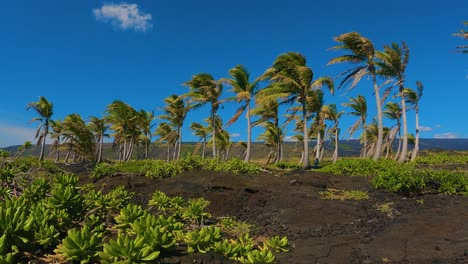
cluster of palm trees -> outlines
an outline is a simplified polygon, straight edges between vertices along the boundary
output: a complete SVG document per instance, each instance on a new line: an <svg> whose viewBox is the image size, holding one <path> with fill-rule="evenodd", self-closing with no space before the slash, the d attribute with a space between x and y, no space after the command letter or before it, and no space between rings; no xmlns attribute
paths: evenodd
<svg viewBox="0 0 468 264"><path fill-rule="evenodd" d="M245 112L247 133L247 141L238 143L246 148L241 156L249 163L251 159L252 126L262 126L265 130L258 138L269 148L268 163L282 161L286 126L294 121L296 134L291 137L302 145L301 165L306 169L311 166L309 145L313 139L316 143L312 151L315 161L322 160L324 153L323 140L331 139L335 146L332 160L337 161L340 132L339 120L345 111L339 111L337 105L324 103L324 87L333 95L335 88L334 78L327 76L315 77L313 70L307 65L306 56L296 52L288 52L278 56L270 67L260 76L253 79L245 66L238 65L228 71L230 77L217 80L209 73L197 74L183 84L190 89L186 94L178 95L174 94L165 99L159 123L154 127L155 113L142 110L138 111L124 102L117 100L108 105L103 118L91 117L86 121L78 114L70 114L63 120L51 120L54 105L41 96L38 101L29 104L40 116L34 120L42 121L37 134L38 144L42 145L40 159L44 158L45 139L51 127L52 148L56 153L57 162L61 149L66 151L65 163L73 154L73 159L83 159L102 162L104 138L112 136L114 149L118 152L119 161L127 161L136 156L145 160L148 156L153 134L157 142L167 145L167 160L181 158L182 134L185 119L189 111L194 111L205 105L210 106L210 113L203 123L194 122L189 127L200 140L201 156L205 156L206 146L211 144L213 157L227 158L232 142L226 127L237 121ZM365 75L371 77L377 108L377 118L367 123L367 104L364 96L359 95L342 105L352 110L348 113L358 118L348 132L350 136L359 130L363 131L361 138L363 146L361 156L377 159L384 155L388 158L392 155L401 162L408 160L409 137L406 113L411 105L416 112L416 139L411 158L416 158L418 151L418 118L419 102L424 87L418 82L416 91L406 87L406 69L409 59L409 49L405 43L393 43L380 51L376 50L372 42L355 31L333 38L339 44L331 49L343 52L342 54L330 60L328 64L346 63L351 67L339 75L337 88L348 86L349 90L355 88ZM233 100L240 105L235 114L224 124L218 112L222 104ZM396 125L390 128L383 127L383 116L396 121ZM287 106L285 121L280 124L280 109L283 105ZM229 87L234 96L222 99L224 87ZM393 143L398 137L398 151L393 155ZM383 105L388 98L397 99ZM400 137L400 127L404 129ZM395 89L394 97L390 96Z"/></svg>

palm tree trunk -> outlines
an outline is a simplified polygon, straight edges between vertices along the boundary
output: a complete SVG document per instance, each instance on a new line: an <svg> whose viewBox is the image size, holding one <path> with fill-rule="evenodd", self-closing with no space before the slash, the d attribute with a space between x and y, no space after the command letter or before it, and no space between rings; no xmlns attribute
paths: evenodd
<svg viewBox="0 0 468 264"><path fill-rule="evenodd" d="M212 109L211 118L212 123L211 121L212 130L212 145L213 157L216 157L216 133L215 118L215 114Z"/></svg>
<svg viewBox="0 0 468 264"><path fill-rule="evenodd" d="M364 158L367 158L367 136L365 124L364 123L363 129L364 127L363 136L364 145L363 148L363 152L362 154Z"/></svg>
<svg viewBox="0 0 468 264"><path fill-rule="evenodd" d="M336 124L335 127L335 149L334 154L333 163L336 163L338 156L339 145L338 130L338 124Z"/></svg>
<svg viewBox="0 0 468 264"><path fill-rule="evenodd" d="M206 137L205 137L203 142L202 149L202 158L205 158L205 154L206 142Z"/></svg>
<svg viewBox="0 0 468 264"><path fill-rule="evenodd" d="M301 103L302 103L303 124L304 142L304 157L302 167L303 169L307 169L310 168L309 149L309 138L307 122L307 116L306 103L305 98L304 98Z"/></svg>
<svg viewBox="0 0 468 264"><path fill-rule="evenodd" d="M102 158L103 142L103 136L101 133L99 141L99 150L97 159L97 163L101 163L102 162Z"/></svg>
<svg viewBox="0 0 468 264"><path fill-rule="evenodd" d="M59 161L60 156L59 151L58 149L56 155L55 163L58 163Z"/></svg>
<svg viewBox="0 0 468 264"><path fill-rule="evenodd" d="M402 148L400 156L398 160L398 162L405 162L407 157L408 147L408 136L407 121L406 108L406 104L405 99L403 93L403 88L401 84L400 86L401 105L402 111L403 131L403 139Z"/></svg>
<svg viewBox="0 0 468 264"><path fill-rule="evenodd" d="M179 141L177 155L177 160L181 159L180 158L181 153L182 139L182 129L180 126L179 131Z"/></svg>
<svg viewBox="0 0 468 264"><path fill-rule="evenodd" d="M251 150L251 130L250 111L250 101L248 101L247 104L247 110L246 114L247 122L247 146L245 160L243 161L247 162L250 162Z"/></svg>
<svg viewBox="0 0 468 264"><path fill-rule="evenodd" d="M167 162L171 161L170 160L170 144L171 143L167 142Z"/></svg>
<svg viewBox="0 0 468 264"><path fill-rule="evenodd" d="M375 151L373 157L374 161L380 158L382 150L383 140L383 122L382 107L379 89L377 82L375 73L372 73L372 76L374 88L377 110L378 131L378 134Z"/></svg>
<svg viewBox="0 0 468 264"><path fill-rule="evenodd" d="M316 146L316 154L315 159L321 160L321 143L322 145L321 136L321 132L319 128L318 130Z"/></svg>
<svg viewBox="0 0 468 264"><path fill-rule="evenodd" d="M400 124L398 124L398 146L397 151L395 155L395 159L396 161L399 157L399 156L401 149L402 145L401 132Z"/></svg>
<svg viewBox="0 0 468 264"><path fill-rule="evenodd" d="M46 140L48 132L49 122L47 118L44 123L44 128L43 126L44 131L43 132L42 145L39 159L40 161L44 160L44 153L46 144Z"/></svg>
<svg viewBox="0 0 468 264"><path fill-rule="evenodd" d="M412 152L411 161L414 161L418 155L419 149L419 121L418 112L418 108L416 108L416 116L415 114L416 122L416 131L415 140L415 144L414 148Z"/></svg>
<svg viewBox="0 0 468 264"><path fill-rule="evenodd" d="M149 151L149 143L148 141L150 140L145 140L145 156L144 158L145 160L148 159Z"/></svg>

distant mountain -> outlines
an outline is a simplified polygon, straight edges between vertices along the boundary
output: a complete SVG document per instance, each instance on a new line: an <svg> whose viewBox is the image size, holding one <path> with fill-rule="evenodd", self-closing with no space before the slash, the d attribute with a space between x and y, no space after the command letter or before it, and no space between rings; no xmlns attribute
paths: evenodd
<svg viewBox="0 0 468 264"><path fill-rule="evenodd" d="M468 150L468 138L458 139L427 139L425 138L420 140L420 150L447 151L464 150ZM340 156L357 156L360 154L361 146L359 140L355 139L348 140L340 140ZM285 142L284 147L284 156L287 160L290 157L297 157L301 155L302 145L295 142ZM256 142L252 144L252 153L253 159L262 158L268 155L269 151L261 142ZM157 146L153 146L149 157L160 159L166 159L167 147L159 145ZM104 156L113 159L117 159L117 153L112 150L112 143L106 143L104 147ZM196 142L184 142L182 150L183 153L192 152L196 149ZM235 144L234 144L230 151L230 157L238 156L242 153L243 149ZM38 156L40 152L40 147L38 146L27 151L24 155L27 156ZM325 156L331 156L330 152L334 149L333 143L328 141L324 144L326 152ZM2 148L14 154L17 151L20 145ZM55 155L49 155L49 146L46 146L45 154L51 157ZM212 148L207 147L206 155L210 157L210 149ZM315 146L315 141L311 142L311 146ZM61 154L61 158L66 153L62 151ZM410 151L413 146L409 146Z"/></svg>

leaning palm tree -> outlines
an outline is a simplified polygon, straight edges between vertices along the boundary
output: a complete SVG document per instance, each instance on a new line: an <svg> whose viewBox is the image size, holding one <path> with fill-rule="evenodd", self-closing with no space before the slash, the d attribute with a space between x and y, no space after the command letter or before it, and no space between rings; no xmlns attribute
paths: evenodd
<svg viewBox="0 0 468 264"><path fill-rule="evenodd" d="M109 128L104 119L92 116L91 116L89 121L88 123L88 127L95 137L95 140L98 145L96 149L95 159L96 163L100 163L102 162L103 150L104 137L108 137L110 136L106 133Z"/></svg>
<svg viewBox="0 0 468 264"><path fill-rule="evenodd" d="M163 109L163 114L159 116L160 119L165 120L167 124L171 125L173 130L176 131L176 148L175 153L177 161L180 157L182 141L182 129L189 107L183 97L174 94L163 100L166 104Z"/></svg>
<svg viewBox="0 0 468 264"><path fill-rule="evenodd" d="M271 67L263 74L263 78L269 80L274 84L262 90L263 95L262 97L268 100L272 98L279 98L283 104L290 104L296 102L300 104L300 110L304 124L303 134L304 134L304 158L302 166L305 170L310 167L309 148L309 137L307 121L308 112L307 111L307 99L308 91L319 89L324 86L328 87L333 94L334 88L334 84L332 78L328 77L321 77L315 80L312 69L307 66L305 56L299 53L293 52L288 52L278 56Z"/></svg>
<svg viewBox="0 0 468 264"><path fill-rule="evenodd" d="M416 84L417 88L417 92L409 88L405 88L404 92L406 100L406 102L412 105L415 110L416 133L415 137L415 141L414 148L411 154L411 161L414 161L418 155L419 149L419 102L423 94L423 91L424 87L421 81L417 81Z"/></svg>
<svg viewBox="0 0 468 264"><path fill-rule="evenodd" d="M104 117L107 123L110 124L110 129L115 132L111 135L114 137L114 146L117 146L119 149L119 161L126 161L130 160L133 152L134 146L139 137L141 132L138 126L138 112L132 107L124 102L119 100L115 100L110 104L107 107L105 111L107 115Z"/></svg>
<svg viewBox="0 0 468 264"><path fill-rule="evenodd" d="M343 103L343 106L349 107L353 109L352 111L348 113L350 115L358 117L358 118L355 122L347 131L350 137L357 131L357 129L361 128L365 131L366 127L367 111L367 105L366 98L361 95L356 96L358 97L350 98L350 102L346 103ZM362 157L367 157L367 142L366 133L363 133L363 147L361 153Z"/></svg>
<svg viewBox="0 0 468 264"><path fill-rule="evenodd" d="M68 151L65 162L68 162L68 159L71 152L73 152L74 158L75 162L77 158L84 159L91 161L95 160L95 154L96 150L95 143L95 136L86 124L82 118L79 114L74 113L66 116L63 121L64 134L67 144L64 146Z"/></svg>
<svg viewBox="0 0 468 264"><path fill-rule="evenodd" d="M58 163L60 158L60 147L61 141L63 134L63 125L61 120L50 120L50 126L52 129L52 131L50 131L50 137L53 141L52 145L51 146L51 151L55 151L56 153L56 157L55 162Z"/></svg>
<svg viewBox="0 0 468 264"><path fill-rule="evenodd" d="M263 100L263 98L257 98L256 100L256 104L251 113L254 116L258 117L258 119L252 123L253 126L262 125L267 129L275 129L276 131L273 135L282 135L282 129L279 124L279 105L277 99L269 100ZM283 156L283 141L281 136L270 137L279 140L273 144L275 148L274 152L274 160L271 162L274 163L281 161ZM265 125L266 122L271 122L272 125L266 126ZM257 94L258 97L261 94Z"/></svg>
<svg viewBox="0 0 468 264"><path fill-rule="evenodd" d="M154 126L153 122L155 118L154 113L153 111L149 112L151 111L140 110L137 115L138 115L138 126L140 129L141 133L139 139L139 141L143 144L144 150L144 159L148 159L149 153L149 147L151 143L152 132L151 132Z"/></svg>
<svg viewBox="0 0 468 264"><path fill-rule="evenodd" d="M265 121L260 124L266 129L263 133L259 135L258 140L263 141L265 145L270 151L267 156L267 165L279 161L279 155L282 154L278 152L279 147L278 146L278 142L283 142L284 138L284 134L282 129L277 126L277 125L270 121Z"/></svg>
<svg viewBox="0 0 468 264"><path fill-rule="evenodd" d="M232 91L236 93L234 100L241 104L236 113L226 124L228 126L237 121L240 115L244 112L246 112L247 126L247 146L245 158L245 162L250 162L251 152L251 125L252 125L250 120L251 116L251 101L258 89L258 85L259 79L249 82L250 74L246 68L242 65L238 65L228 71L232 79L223 79L228 85L232 86Z"/></svg>
<svg viewBox="0 0 468 264"><path fill-rule="evenodd" d="M190 126L190 127L193 131L193 134L198 137L202 144L202 158L206 157L205 156L205 152L207 140L208 137L210 132L210 127L208 126L203 126L202 124L195 122L193 122Z"/></svg>
<svg viewBox="0 0 468 264"><path fill-rule="evenodd" d="M190 90L185 96L189 98L188 102L193 108L197 108L205 104L210 104L211 108L210 113L211 120L212 138L212 143L213 157L216 157L216 134L215 117L219 108L220 104L223 102L220 98L223 90L223 85L221 81L214 80L213 76L207 73L199 73L201 74L194 75L191 80L184 83L184 85L188 86Z"/></svg>
<svg viewBox="0 0 468 264"><path fill-rule="evenodd" d="M377 109L377 122L378 134L373 159L377 160L380 156L382 152L383 136L383 125L382 104L376 74L375 49L373 43L368 39L356 32L349 32L333 38L334 40L342 44L331 48L335 50L340 50L349 51L350 53L333 58L328 64L344 63L348 63L353 66L339 75L344 76L344 77L339 86L340 87L350 84L349 89L350 90L354 88L366 74L370 74L372 79Z"/></svg>
<svg viewBox="0 0 468 264"><path fill-rule="evenodd" d="M397 160L401 149L401 135L400 131L401 129L402 107L398 104L394 102L389 102L385 105L385 109L383 113L386 118L396 121L396 125L392 130L388 139L387 158L390 151L393 147L393 143L395 138L395 135L398 134L398 148L395 157Z"/></svg>
<svg viewBox="0 0 468 264"><path fill-rule="evenodd" d="M167 162L171 161L170 160L171 154L171 147L173 147L173 156L175 156L175 150L178 136L177 134L177 130L174 130L173 126L167 123L163 122L157 126L157 127L154 133L154 134L157 138L157 142L162 143L166 143L167 147Z"/></svg>
<svg viewBox="0 0 468 264"><path fill-rule="evenodd" d="M27 109L33 108L39 116L39 117L31 119L34 121L39 121L40 123L39 127L36 133L37 145L41 144L41 150L39 158L42 161L44 158L44 153L46 141L49 129L49 121L53 114L53 104L44 97L40 96L38 102L32 102L27 105Z"/></svg>
<svg viewBox="0 0 468 264"><path fill-rule="evenodd" d="M406 75L405 72L409 59L409 49L405 42L402 42L400 47L397 43L394 43L390 46L385 46L383 51L377 52L376 56L379 58L378 64L380 68L377 72L380 76L397 79L395 84L399 90L398 95L400 98L402 123L403 127L403 141L401 147L401 154L398 150L396 154L400 153L400 156L395 158L400 162L405 162L407 156L408 138L406 107L405 97L403 93L404 89ZM397 133L400 133L399 129Z"/></svg>
<svg viewBox="0 0 468 264"><path fill-rule="evenodd" d="M468 31L464 30L460 30L458 33L454 33L453 35L459 37L464 38L462 39L468 40ZM458 51L464 53L468 53L468 45L457 46ZM468 22L464 22L464 25L467 26L468 26Z"/></svg>
<svg viewBox="0 0 468 264"><path fill-rule="evenodd" d="M337 163L336 162L338 158L339 142L339 134L340 130L338 126L339 126L339 119L342 115L343 113L342 111L338 111L337 108L336 104L331 104L323 106L322 110L322 114L324 118L333 122L333 125L328 129L329 133L327 134L333 134L332 138L334 139L334 145L335 147L333 157L332 156L333 163Z"/></svg>

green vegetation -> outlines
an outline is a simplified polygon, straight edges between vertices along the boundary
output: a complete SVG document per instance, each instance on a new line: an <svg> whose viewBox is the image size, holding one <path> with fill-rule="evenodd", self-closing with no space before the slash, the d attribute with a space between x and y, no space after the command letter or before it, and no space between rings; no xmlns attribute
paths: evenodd
<svg viewBox="0 0 468 264"><path fill-rule="evenodd" d="M208 170L228 172L236 174L257 174L261 171L261 167L257 165L245 162L239 159L235 158L226 161L216 158L202 158L198 156L193 156L189 154L186 158L174 161L166 162L159 160L130 161L125 163L111 164L97 164L90 174L90 177L95 178L112 175L117 172L130 173L141 173L153 179L158 179L172 177L186 171L190 171L204 169Z"/></svg>
<svg viewBox="0 0 468 264"><path fill-rule="evenodd" d="M328 190L318 193L320 194L322 199L331 200L365 200L369 199L369 197L368 193L364 191L354 190L348 190L350 191L345 190L331 189L326 189Z"/></svg>
<svg viewBox="0 0 468 264"><path fill-rule="evenodd" d="M153 263L162 255L166 256L177 255L182 251L205 253L211 251L223 254L227 257L243 263L274 263L276 258L274 252L283 252L288 250L288 241L286 237L272 237L260 246L250 235L250 225L229 218L213 219L207 209L210 202L202 198L186 200L178 196L170 197L157 190L148 204L151 211L140 205L131 203L133 194L122 187L116 188L106 194L96 190L92 184L77 188L78 176L60 172L48 177L37 177L32 182L16 183L18 191L15 195L4 187L0 193L0 263L24 263L39 258L51 261L81 263ZM17 177L13 168L3 168L2 173L2 183ZM101 165L98 173L109 169L103 169L106 165Z"/></svg>
<svg viewBox="0 0 468 264"><path fill-rule="evenodd" d="M468 173L465 171L451 171L424 169L419 169L413 164L401 164L392 160L384 160L374 161L367 159L344 159L320 169L318 171L344 175L372 177L372 183L373 187L408 196L421 194L425 192L434 192L446 194L468 194ZM427 160L444 160L445 154L439 156L435 155ZM453 156L457 159L460 158Z"/></svg>
<svg viewBox="0 0 468 264"><path fill-rule="evenodd" d="M468 153L459 151L460 152L439 152L433 153L435 152L431 152L423 153L425 154L420 156L416 159L416 163L421 164L431 165L444 164L468 164Z"/></svg>

